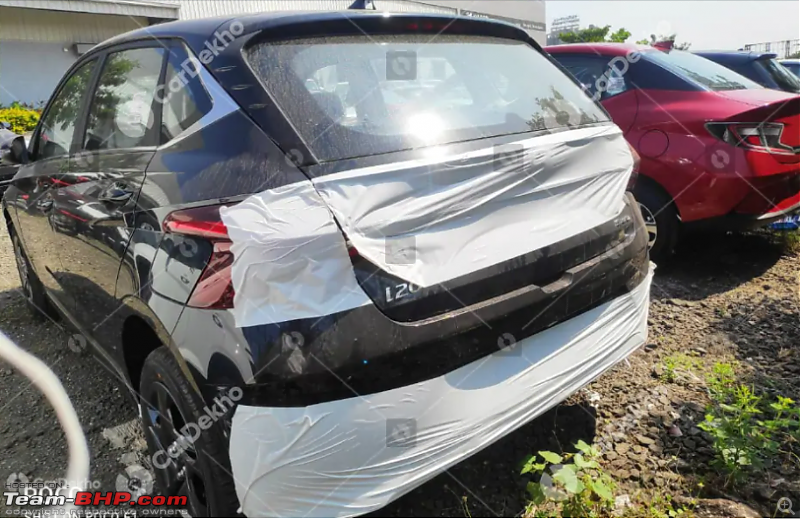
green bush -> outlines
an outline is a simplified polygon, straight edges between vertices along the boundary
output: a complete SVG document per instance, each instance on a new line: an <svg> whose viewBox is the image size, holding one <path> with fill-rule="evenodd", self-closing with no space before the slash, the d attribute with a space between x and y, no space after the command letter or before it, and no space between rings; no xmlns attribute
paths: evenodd
<svg viewBox="0 0 800 519"><path fill-rule="evenodd" d="M750 387L737 383L733 367L726 363L716 363L712 374L707 376L707 383L712 400L704 420L698 426L712 436L715 453L714 465L726 472L729 477L727 483L742 484L752 472L763 470L774 463L779 454L792 456L790 445L800 441L800 407L790 398L777 395L777 401L770 402L767 396L756 395Z"/></svg>
<svg viewBox="0 0 800 519"><path fill-rule="evenodd" d="M0 109L0 121L11 123L11 131L19 134L23 134L32 131L36 126L41 115L36 111L31 109L15 106L11 106L13 107Z"/></svg>

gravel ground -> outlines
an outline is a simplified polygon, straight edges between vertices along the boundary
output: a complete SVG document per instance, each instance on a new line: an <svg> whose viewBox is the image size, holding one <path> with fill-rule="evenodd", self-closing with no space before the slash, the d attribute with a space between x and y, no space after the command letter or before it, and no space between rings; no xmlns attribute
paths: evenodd
<svg viewBox="0 0 800 519"><path fill-rule="evenodd" d="M719 360L737 360L750 381L769 384L772 389L800 401L800 309L797 253L789 254L768 235L754 234L691 240L669 268L658 268L652 292L649 343L620 365L555 409L381 510L374 515L404 517L518 516L525 513L525 478L518 474L522 459L539 450L565 451L579 439L598 444L603 451L603 465L635 503L645 502L656 494L670 493L676 502L699 496L696 515L770 515L779 497L789 496L800 505L800 463L776 465L763 480L753 481L742 490L724 489L709 463L711 452L707 436L696 428L709 397L701 381L702 370ZM27 350L44 360L58 375L74 403L88 439L92 458L92 478L102 490L112 490L128 465L142 458L144 448L132 406L117 388L112 376L87 354L70 350L67 325L31 317L21 294L10 243L4 228L0 233L0 329ZM57 479L65 473L67 451L63 434L49 405L28 381L0 360L0 480L19 472L30 478ZM674 381L663 380L664 360L678 351L696 360ZM679 437L669 435L676 427L682 431ZM8 514L0 503L0 515Z"/></svg>

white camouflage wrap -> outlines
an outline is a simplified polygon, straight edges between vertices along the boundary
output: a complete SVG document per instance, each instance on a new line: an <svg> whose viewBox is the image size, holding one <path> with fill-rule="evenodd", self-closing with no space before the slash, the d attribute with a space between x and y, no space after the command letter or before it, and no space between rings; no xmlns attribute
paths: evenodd
<svg viewBox="0 0 800 519"><path fill-rule="evenodd" d="M271 408L238 406L233 418L230 453L236 490L244 514L251 517L335 517L360 515L378 509L545 412L641 346L646 341L650 275L634 291L516 343L511 350L495 353L437 378L380 393L298 408Z"/></svg>
<svg viewBox="0 0 800 519"><path fill-rule="evenodd" d="M634 163L625 140L615 124L558 132L463 154L351 170L259 193L234 206L221 210L222 218L228 228L236 261L231 269L235 296L233 313L238 327L324 316L370 303L369 299L357 283L345 245L343 231L361 255L389 273L424 288L462 276L561 241L610 220L623 209L623 195Z"/></svg>

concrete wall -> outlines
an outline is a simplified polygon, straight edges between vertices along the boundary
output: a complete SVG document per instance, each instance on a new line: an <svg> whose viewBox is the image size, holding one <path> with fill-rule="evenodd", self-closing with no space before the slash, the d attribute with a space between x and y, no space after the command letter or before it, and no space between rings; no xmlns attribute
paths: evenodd
<svg viewBox="0 0 800 519"><path fill-rule="evenodd" d="M147 18L139 17L63 12L7 7L0 6L0 42L11 41L24 41L70 43L74 42L99 43L113 36L148 25Z"/></svg>
<svg viewBox="0 0 800 519"><path fill-rule="evenodd" d="M54 43L16 42L0 41L0 105L8 105L14 101L18 101L30 104L44 103L49 97L66 70L75 62L76 56L70 52L64 52L62 44Z"/></svg>
<svg viewBox="0 0 800 519"><path fill-rule="evenodd" d="M7 105L14 101L30 104L37 104L48 99L63 74L78 58L73 47L74 43L98 43L116 35L147 25L147 19L139 17L51 11L0 6L0 105Z"/></svg>

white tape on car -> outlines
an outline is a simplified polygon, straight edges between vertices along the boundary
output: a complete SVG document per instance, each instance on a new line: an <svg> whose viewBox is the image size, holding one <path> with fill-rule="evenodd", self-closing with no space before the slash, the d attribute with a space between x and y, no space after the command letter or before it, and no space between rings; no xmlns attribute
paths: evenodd
<svg viewBox="0 0 800 519"><path fill-rule="evenodd" d="M596 227L616 216L623 207L623 196L633 164L629 149L618 127L609 125L553 133L459 155L383 165L342 172L259 193L220 212L229 232L236 261L231 269L235 296L233 313L238 327L329 315L367 304L371 301L355 280L342 230L361 255L385 271L422 288L450 280L534 251Z"/></svg>
<svg viewBox="0 0 800 519"><path fill-rule="evenodd" d="M342 235L333 220L329 211L310 182L299 182L255 195L234 206L221 209L220 214L228 230L235 259L232 271L232 280L235 292L233 313L238 327L288 321L296 319L322 316L368 304L370 300L357 283Z"/></svg>
<svg viewBox="0 0 800 519"><path fill-rule="evenodd" d="M360 515L378 509L548 410L634 351L645 342L651 273L634 291L517 343L513 350L495 353L437 378L388 391L299 408L238 407L233 418L230 451L233 473L243 513L251 517L331 517Z"/></svg>

